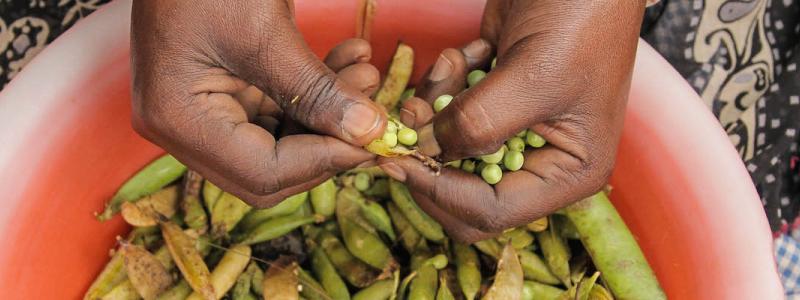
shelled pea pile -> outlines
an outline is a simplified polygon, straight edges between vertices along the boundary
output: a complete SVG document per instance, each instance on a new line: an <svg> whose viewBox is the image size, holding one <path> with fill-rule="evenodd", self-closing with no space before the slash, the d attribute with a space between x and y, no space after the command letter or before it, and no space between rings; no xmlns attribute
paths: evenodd
<svg viewBox="0 0 800 300"><path fill-rule="evenodd" d="M108 263L85 294L85 299L355 299L442 299L665 299L663 292L635 240L603 192L576 203L552 215L503 232L499 236L467 245L450 239L440 225L418 206L405 185L388 177L378 168L356 169L341 173L308 191L287 198L277 205L266 209L256 209L188 169L169 154L151 163L127 181L109 202L97 219L108 220L118 213L134 228L124 239L120 237ZM503 171L515 171L522 165L521 154L527 147L541 147L545 141L528 130L507 141L497 153L474 159L447 163L443 166L479 173L490 185L500 181ZM434 159L416 152L416 132L391 117L384 137L366 146L367 150L384 156L413 155L433 167L443 167ZM401 43L382 87L375 101L391 109L396 105L406 87L413 59L411 48ZM441 110L452 98L442 96L434 102L435 111ZM469 76L470 85L476 83L483 74Z"/></svg>

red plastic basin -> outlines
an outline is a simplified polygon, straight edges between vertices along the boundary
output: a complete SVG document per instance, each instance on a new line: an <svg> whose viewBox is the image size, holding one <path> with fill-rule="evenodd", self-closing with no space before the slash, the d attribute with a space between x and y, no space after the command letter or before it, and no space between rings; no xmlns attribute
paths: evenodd
<svg viewBox="0 0 800 300"><path fill-rule="evenodd" d="M66 33L28 65L0 95L0 239L0 299L79 299L108 259L108 249L114 245L114 236L128 229L119 219L101 225L92 216L127 177L164 151L139 137L130 127L129 25L131 0L118 0L98 11ZM715 119L680 76L650 46L640 43L628 110L625 116L625 125L614 175L612 199L639 241L670 299L782 299L782 291L773 261L771 235L757 195L743 164ZM384 68L399 38L417 50L417 73L432 62L442 48L461 45L477 36L483 1L445 0L441 1L378 1L373 37L376 62ZM357 1L296 1L299 24L315 53L323 54L337 42L354 35Z"/></svg>

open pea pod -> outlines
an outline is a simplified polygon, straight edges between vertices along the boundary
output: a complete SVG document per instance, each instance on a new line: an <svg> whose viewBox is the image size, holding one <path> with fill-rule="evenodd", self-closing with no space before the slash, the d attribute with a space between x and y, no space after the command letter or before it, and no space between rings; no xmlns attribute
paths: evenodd
<svg viewBox="0 0 800 300"><path fill-rule="evenodd" d="M156 299L157 296L167 290L173 283L173 279L171 275L165 267L156 257L141 246L134 245L127 243L122 243L120 249L124 260L126 272L131 283L142 298L146 300Z"/></svg>
<svg viewBox="0 0 800 300"><path fill-rule="evenodd" d="M377 155L385 157L394 157L410 155L414 154L416 151L405 147L400 145L391 146L381 139L376 139L364 147L368 151Z"/></svg>
<svg viewBox="0 0 800 300"><path fill-rule="evenodd" d="M278 260L274 261L264 275L263 288L263 300L298 300L300 297L298 289L298 272L299 267L295 261L286 256L282 256Z"/></svg>
<svg viewBox="0 0 800 300"><path fill-rule="evenodd" d="M124 202L121 206L121 214L124 220L130 225L138 227L145 227L156 226L159 220L171 218L177 212L178 196L178 190L177 186L173 185L160 190L135 202Z"/></svg>
<svg viewBox="0 0 800 300"><path fill-rule="evenodd" d="M209 270L196 246L196 241L185 233L180 227L170 222L163 222L160 225L164 240L171 254L173 259L187 282L200 297L200 299L217 299L214 288L211 282L211 275Z"/></svg>
<svg viewBox="0 0 800 300"><path fill-rule="evenodd" d="M497 266L497 270L494 281L482 299L487 300L518 300L522 298L523 284L523 271L516 252L511 244L506 244L501 253Z"/></svg>
<svg viewBox="0 0 800 300"><path fill-rule="evenodd" d="M218 300L223 298L228 291L233 287L237 279L244 271L250 261L252 250L249 246L238 244L227 250L224 255L211 274L210 281L216 294L214 299ZM195 290L195 292L186 299L188 300L200 300L205 298Z"/></svg>

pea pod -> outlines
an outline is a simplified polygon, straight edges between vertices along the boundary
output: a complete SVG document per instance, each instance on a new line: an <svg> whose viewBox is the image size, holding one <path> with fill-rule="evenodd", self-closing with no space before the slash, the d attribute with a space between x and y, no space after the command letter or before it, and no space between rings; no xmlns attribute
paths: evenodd
<svg viewBox="0 0 800 300"><path fill-rule="evenodd" d="M556 299L560 300L588 300L590 292L600 274L598 271L594 275L588 278L583 278L571 286L565 291Z"/></svg>
<svg viewBox="0 0 800 300"><path fill-rule="evenodd" d="M254 270L253 277L252 275L251 288L252 292L259 296L263 296L263 278L264 274L260 267L254 262L251 262L251 266L255 267Z"/></svg>
<svg viewBox="0 0 800 300"><path fill-rule="evenodd" d="M103 221L110 219L116 213L120 210L121 205L125 202L130 202L138 200L142 197L153 193L161 189L182 176L187 169L183 164L178 161L171 155L165 155L149 164L132 177L126 181L107 204L103 212L97 216L98 220Z"/></svg>
<svg viewBox="0 0 800 300"><path fill-rule="evenodd" d="M393 202L387 202L386 207L393 225L396 227L398 236L403 246L409 253L413 253L416 247L420 245L424 240L420 233L416 230L406 218L399 210Z"/></svg>
<svg viewBox="0 0 800 300"><path fill-rule="evenodd" d="M240 199L229 193L223 193L217 201L214 207L211 211L211 220L212 236L217 237L225 236L229 232L234 229L239 222L251 209L253 208Z"/></svg>
<svg viewBox="0 0 800 300"><path fill-rule="evenodd" d="M534 237L526 230L522 228L516 228L503 232L498 239L499 243L505 243L510 242L514 248L518 250L526 248L531 245L534 241Z"/></svg>
<svg viewBox="0 0 800 300"><path fill-rule="evenodd" d="M456 268L456 275L463 294L467 300L473 300L480 290L481 281L480 264L478 256L475 250L468 245L457 243L453 243L453 251Z"/></svg>
<svg viewBox="0 0 800 300"><path fill-rule="evenodd" d="M497 271L495 277L494 282L488 290L482 299L487 300L520 300L523 289L523 271L516 252L511 244L506 244L497 265Z"/></svg>
<svg viewBox="0 0 800 300"><path fill-rule="evenodd" d="M254 263L250 263L245 270L237 279L232 291L231 292L232 300L243 300L247 298L250 294L253 276L255 272L258 267Z"/></svg>
<svg viewBox="0 0 800 300"><path fill-rule="evenodd" d="M354 256L375 268L385 271L391 271L396 265L390 250L377 235L368 231L354 221L360 216L358 211L358 202L364 200L358 191L353 188L346 187L341 190L337 196L337 218L345 246Z"/></svg>
<svg viewBox="0 0 800 300"><path fill-rule="evenodd" d="M577 230L575 226L566 216L562 215L552 215L552 221L558 230L560 235L565 238L577 240L580 239L580 235Z"/></svg>
<svg viewBox="0 0 800 300"><path fill-rule="evenodd" d="M167 290L173 283L172 277L168 272L164 265L152 254L142 247L123 242L120 248L124 261L126 272L130 281L140 296L146 300L154 299L161 293Z"/></svg>
<svg viewBox="0 0 800 300"><path fill-rule="evenodd" d="M248 213L241 221L239 225L243 231L249 231L266 221L273 218L290 215L295 212L304 205L307 200L309 193L307 192L304 192L288 197L278 204L270 208L264 209L254 210Z"/></svg>
<svg viewBox="0 0 800 300"><path fill-rule="evenodd" d="M344 282L327 256L322 249L315 246L311 253L311 262L312 270L327 293L333 300L346 300L350 299L350 294Z"/></svg>
<svg viewBox="0 0 800 300"><path fill-rule="evenodd" d="M533 281L525 281L524 283L522 297L523 300L557 300L565 291L550 285L540 283Z"/></svg>
<svg viewBox="0 0 800 300"><path fill-rule="evenodd" d="M336 217L338 221L344 218L348 219L356 224L371 234L375 235L379 234L377 230L361 213L361 209L358 203L366 201L356 188L346 187L341 189L337 195L336 212Z"/></svg>
<svg viewBox="0 0 800 300"><path fill-rule="evenodd" d="M572 221L581 237L582 242L597 269L603 274L603 279L614 296L620 299L667 299L635 239L605 194L601 192L565 208L567 217Z"/></svg>
<svg viewBox="0 0 800 300"><path fill-rule="evenodd" d="M165 292L158 296L158 300L184 300L192 293L192 289L189 285L185 280L181 280L180 282Z"/></svg>
<svg viewBox="0 0 800 300"><path fill-rule="evenodd" d="M336 204L336 199L337 187L332 177L324 182L310 190L309 194L311 203L315 213L322 215L327 218L329 218L334 215Z"/></svg>
<svg viewBox="0 0 800 300"><path fill-rule="evenodd" d="M373 201L365 201L359 204L361 208L361 213L367 221L377 229L387 235L392 241L396 240L396 235L392 227L391 221L389 216L385 209L379 204Z"/></svg>
<svg viewBox="0 0 800 300"><path fill-rule="evenodd" d="M298 228L303 225L310 224L321 220L323 218L319 215L315 215L304 217L298 217L289 215L289 216L278 217L265 221L245 234L239 239L241 244L249 245L274 239L282 236Z"/></svg>
<svg viewBox="0 0 800 300"><path fill-rule="evenodd" d="M222 299L225 295L234 285L237 279L243 272L247 266L250 260L252 250L249 246L239 244L228 249L211 274L210 281L216 294L215 300ZM188 300L199 300L204 298L196 291L186 299Z"/></svg>
<svg viewBox="0 0 800 300"><path fill-rule="evenodd" d="M298 266L296 262L285 256L281 256L278 260L274 261L264 275L263 288L263 300L296 300L300 298L298 288Z"/></svg>
<svg viewBox="0 0 800 300"><path fill-rule="evenodd" d="M106 300L137 300L141 298L132 283L128 279L116 286L108 293L99 299Z"/></svg>
<svg viewBox="0 0 800 300"><path fill-rule="evenodd" d="M176 186L171 186L160 190L150 195L146 196L135 202L124 202L121 207L121 214L124 220L130 225L140 227L148 227L157 225L157 221L163 218L168 219L172 217L176 211L178 196L178 190Z"/></svg>
<svg viewBox="0 0 800 300"><path fill-rule="evenodd" d="M397 47L385 79L375 96L375 102L384 107L389 112L394 110L410 79L414 62L414 52L411 47L401 42Z"/></svg>
<svg viewBox="0 0 800 300"><path fill-rule="evenodd" d="M208 180L204 180L202 190L202 194L205 205L208 211L211 212L215 206L216 203L223 193L221 189Z"/></svg>
<svg viewBox="0 0 800 300"><path fill-rule="evenodd" d="M378 275L375 269L353 256L345 247L339 239L329 232L322 232L319 236L319 245L323 250L340 275L352 285L361 288L369 286L375 279Z"/></svg>
<svg viewBox="0 0 800 300"><path fill-rule="evenodd" d="M421 300L435 300L438 282L438 272L432 265L422 265L416 270L417 276L411 282L409 289L408 299Z"/></svg>
<svg viewBox="0 0 800 300"><path fill-rule="evenodd" d="M569 262L570 256L569 251L562 237L557 232L551 221L551 224L549 230L542 232L536 233L536 237L542 250L546 262L549 268L558 279L568 287L571 286Z"/></svg>
<svg viewBox="0 0 800 300"><path fill-rule="evenodd" d="M202 257L196 247L196 241L187 235L176 225L170 222L163 222L161 226L162 235L172 257L187 282L195 292L202 296L203 299L216 299L215 291L211 281L211 275Z"/></svg>
<svg viewBox="0 0 800 300"><path fill-rule="evenodd" d="M447 280L445 274L444 276L444 272L439 272L439 285L435 300L455 300L455 298L451 291Z"/></svg>
<svg viewBox="0 0 800 300"><path fill-rule="evenodd" d="M111 291L116 286L127 279L127 275L125 271L124 260L120 252L117 250L101 272L96 278L85 294L84 300L93 300L100 299Z"/></svg>
<svg viewBox="0 0 800 300"><path fill-rule="evenodd" d="M561 283L561 282L551 271L543 260L536 254L527 250L520 250L518 253L520 262L522 267L525 279L532 280L543 283L554 285Z"/></svg>
<svg viewBox="0 0 800 300"><path fill-rule="evenodd" d="M199 173L189 170L184 179L183 197L181 205L184 215L184 223L190 228L196 230L199 234L203 234L208 231L208 226L209 222L207 214L200 199L200 191L202 186L203 178Z"/></svg>
<svg viewBox="0 0 800 300"><path fill-rule="evenodd" d="M312 276L306 271L302 268L298 268L298 276L300 287L300 295L309 300L326 300L331 298L325 291L319 282Z"/></svg>
<svg viewBox="0 0 800 300"><path fill-rule="evenodd" d="M442 227L422 210L414 201L407 187L398 181L390 180L389 184L390 192L393 201L397 207L409 221L414 228L424 237L429 240L436 242L442 242L445 236Z"/></svg>
<svg viewBox="0 0 800 300"><path fill-rule="evenodd" d="M389 299L393 291L394 281L393 279L386 279L377 281L353 295L352 300L384 300Z"/></svg>
<svg viewBox="0 0 800 300"><path fill-rule="evenodd" d="M496 259L500 258L502 247L496 240L492 239L485 239L487 240L478 241L473 244L479 251Z"/></svg>
<svg viewBox="0 0 800 300"><path fill-rule="evenodd" d="M400 286L397 292L395 299L401 299L399 300L407 299L405 296L408 288L411 282L415 279L418 274L417 271L412 271L401 281Z"/></svg>

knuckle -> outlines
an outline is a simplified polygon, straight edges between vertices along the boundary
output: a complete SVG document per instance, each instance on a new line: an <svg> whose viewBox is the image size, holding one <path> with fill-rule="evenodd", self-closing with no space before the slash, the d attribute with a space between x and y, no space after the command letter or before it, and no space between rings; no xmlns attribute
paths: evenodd
<svg viewBox="0 0 800 300"><path fill-rule="evenodd" d="M327 72L322 73L309 70L302 73L307 73L301 76L296 85L297 94L292 97L298 97L298 101L294 104L290 103L286 104L291 106L289 110L294 116L295 120L300 120L315 128L315 118L321 111L334 106L338 100L336 96L340 93L340 88L333 73Z"/></svg>
<svg viewBox="0 0 800 300"><path fill-rule="evenodd" d="M484 118L471 112L468 112L466 107L457 102L455 104L452 121L454 133L458 133L458 137L466 148L459 145L460 151L467 155L472 156L487 154L496 151L502 146L503 142L495 137L492 129L494 126L483 120Z"/></svg>
<svg viewBox="0 0 800 300"><path fill-rule="evenodd" d="M497 213L494 213L494 210L488 209L483 212L479 214L475 220L475 224L478 230L485 232L499 232L503 230L508 226L502 217L499 217Z"/></svg>

